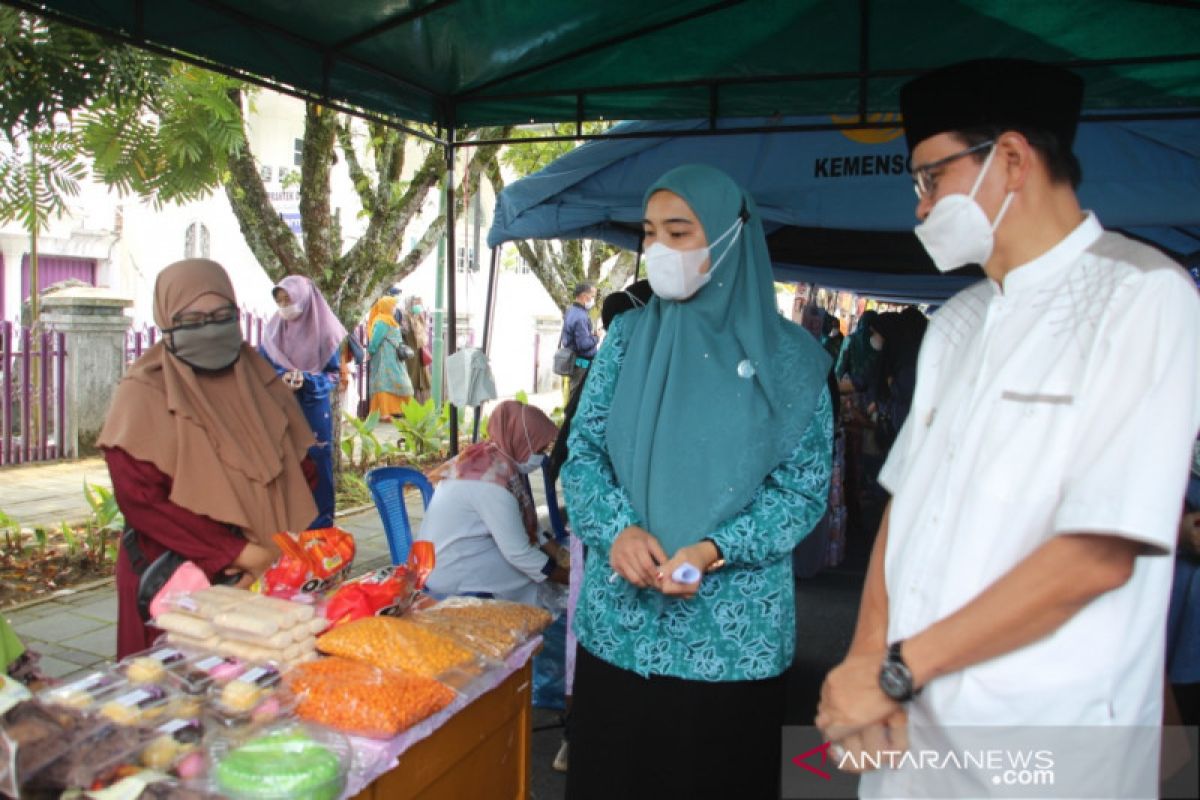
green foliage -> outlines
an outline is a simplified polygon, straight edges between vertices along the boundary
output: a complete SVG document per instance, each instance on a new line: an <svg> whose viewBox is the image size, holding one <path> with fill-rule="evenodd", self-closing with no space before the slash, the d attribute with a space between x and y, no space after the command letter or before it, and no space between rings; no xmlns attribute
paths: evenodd
<svg viewBox="0 0 1200 800"><path fill-rule="evenodd" d="M184 203L201 199L221 185L233 158L243 146L240 108L232 93L241 85L236 80L195 67L173 63L158 80L151 82L140 102L98 103L79 114L79 150L92 159L96 177L112 187L152 200L158 206L168 203Z"/></svg>
<svg viewBox="0 0 1200 800"><path fill-rule="evenodd" d="M519 390L516 394L514 398L517 402L527 405L529 401L527 393L523 390Z"/></svg>
<svg viewBox="0 0 1200 800"><path fill-rule="evenodd" d="M576 148L582 142L574 140L548 142L531 142L505 148L501 156L502 163L521 176L527 176L543 168L556 159ZM523 138L543 137L547 135L568 136L574 135L576 131L574 123L559 123L551 126L552 130L536 129L517 129L511 132L510 138ZM605 132L614 124L610 121L585 122L582 129L584 134L593 135Z"/></svg>
<svg viewBox="0 0 1200 800"><path fill-rule="evenodd" d="M433 399L429 399L422 404L411 399L404 407L403 415L393 419L393 424L402 437L404 449L415 456L421 457L442 451L449 444L449 404L445 404L438 410L434 405Z"/></svg>
<svg viewBox="0 0 1200 800"><path fill-rule="evenodd" d="M343 471L338 475L336 504L339 509L353 508L371 504L372 500L369 489L363 477L355 472Z"/></svg>
<svg viewBox="0 0 1200 800"><path fill-rule="evenodd" d="M66 212L69 199L79 194L79 182L87 176L86 168L78 161L75 137L70 131L54 130L33 132L24 139L24 148L15 148L0 155L0 222L18 221L25 230L40 233L46 229L52 218ZM29 157L32 146L34 158Z"/></svg>
<svg viewBox="0 0 1200 800"><path fill-rule="evenodd" d="M0 94L5 100L0 106L0 128L11 142L18 133L53 126L59 115L68 114L105 96L109 91L114 62L108 58L114 47L98 37L79 29L47 21L7 7L0 7L0 40L5 44L0 50Z"/></svg>
<svg viewBox="0 0 1200 800"><path fill-rule="evenodd" d="M78 553L80 549L80 540L70 525L65 522L60 524L60 533L67 547L67 552L69 557L75 557Z"/></svg>
<svg viewBox="0 0 1200 800"><path fill-rule="evenodd" d="M379 422L379 412L372 412L366 420L360 420L354 415L347 412L343 416L349 427L343 424L340 446L342 451L344 467L362 473L386 460L390 456L394 454L395 445L380 440L375 432Z"/></svg>
<svg viewBox="0 0 1200 800"><path fill-rule="evenodd" d="M165 59L135 48L111 42L84 31L6 8L0 10L0 98L0 126L11 148L0 160L0 222L18 220L31 234L43 230L51 218L63 214L87 173L84 163L90 160L94 177L109 186L153 201L157 205L201 199L218 187L243 143L240 108L232 97L239 81Z"/></svg>
<svg viewBox="0 0 1200 800"><path fill-rule="evenodd" d="M0 510L0 530L8 531L20 531L21 527L17 520Z"/></svg>
<svg viewBox="0 0 1200 800"><path fill-rule="evenodd" d="M84 481L84 494L93 514L87 525L99 530L120 531L124 528L125 522L112 490L100 485L93 486Z"/></svg>

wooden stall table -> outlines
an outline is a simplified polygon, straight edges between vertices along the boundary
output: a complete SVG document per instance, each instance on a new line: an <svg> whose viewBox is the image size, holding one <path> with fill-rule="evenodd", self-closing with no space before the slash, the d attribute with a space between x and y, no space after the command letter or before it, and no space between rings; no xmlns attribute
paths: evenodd
<svg viewBox="0 0 1200 800"><path fill-rule="evenodd" d="M461 800L465 798L510 798L524 800L529 794L532 727L532 655L541 647L541 636L519 647L506 662L506 670L485 677L483 692L463 703L456 703L393 740L384 743L350 736L357 756L373 762L375 766L366 770L371 776L364 787L350 785L348 794L356 800Z"/></svg>

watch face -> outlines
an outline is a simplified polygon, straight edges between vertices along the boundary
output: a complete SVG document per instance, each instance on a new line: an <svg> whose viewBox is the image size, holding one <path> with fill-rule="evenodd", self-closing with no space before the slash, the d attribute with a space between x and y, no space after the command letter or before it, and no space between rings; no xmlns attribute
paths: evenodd
<svg viewBox="0 0 1200 800"><path fill-rule="evenodd" d="M912 684L910 672L903 664L889 661L882 666L879 678L880 687L885 694L893 699L900 701L908 700L912 693Z"/></svg>

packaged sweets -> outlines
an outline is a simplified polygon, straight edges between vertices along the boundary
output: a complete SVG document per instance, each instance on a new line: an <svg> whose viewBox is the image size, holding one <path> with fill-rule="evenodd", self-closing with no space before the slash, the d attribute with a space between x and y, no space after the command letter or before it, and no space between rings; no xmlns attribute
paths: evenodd
<svg viewBox="0 0 1200 800"><path fill-rule="evenodd" d="M125 683L120 675L108 670L99 670L77 680L43 691L38 698L48 704L62 706L78 710L89 710L96 704L97 698L109 692L113 687Z"/></svg>
<svg viewBox="0 0 1200 800"><path fill-rule="evenodd" d="M187 654L178 648L161 645L125 658L116 666L116 671L133 685L168 683L171 671L181 669L188 660Z"/></svg>

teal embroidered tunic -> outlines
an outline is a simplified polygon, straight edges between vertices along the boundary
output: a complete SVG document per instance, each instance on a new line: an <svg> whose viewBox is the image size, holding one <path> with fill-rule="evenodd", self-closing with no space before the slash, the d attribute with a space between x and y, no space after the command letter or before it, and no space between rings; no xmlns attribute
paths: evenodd
<svg viewBox="0 0 1200 800"><path fill-rule="evenodd" d="M705 681L732 681L770 678L783 672L791 663L795 646L795 612L791 552L812 529L825 511L831 469L832 415L828 391L822 391L812 421L791 456L768 475L748 506L708 534L718 545L727 562L725 568L705 576L697 595L690 600L670 598L653 589L638 589L614 573L608 559L614 538L629 525L642 525L625 490L617 482L606 449L606 421L627 346L622 317L615 318L605 342L595 358L571 428L568 460L560 473L573 531L590 547L573 627L580 644L606 662L645 676L653 674ZM722 454L697 453L695 469L722 469Z"/></svg>

